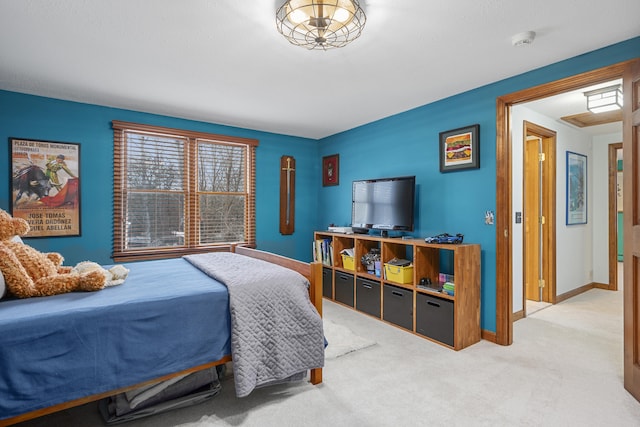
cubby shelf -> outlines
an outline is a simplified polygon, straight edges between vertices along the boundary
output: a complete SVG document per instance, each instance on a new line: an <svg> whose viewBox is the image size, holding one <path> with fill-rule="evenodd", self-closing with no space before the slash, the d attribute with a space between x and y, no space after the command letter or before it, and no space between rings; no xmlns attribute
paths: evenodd
<svg viewBox="0 0 640 427"><path fill-rule="evenodd" d="M385 238L368 235L347 234L328 232L314 232L314 241L324 241L330 255L324 259L323 294L327 298L394 325L425 338L455 350L460 350L481 340L480 317L481 247L477 244L432 244L420 239ZM379 248L382 266L395 258L412 260L413 273L410 283L400 283L385 279L383 270L380 277L368 272L359 260L373 248ZM421 278L429 278L434 283L438 281L440 270L440 258L453 256L454 296L418 287ZM354 270L344 268L341 253L345 249L354 249Z"/></svg>

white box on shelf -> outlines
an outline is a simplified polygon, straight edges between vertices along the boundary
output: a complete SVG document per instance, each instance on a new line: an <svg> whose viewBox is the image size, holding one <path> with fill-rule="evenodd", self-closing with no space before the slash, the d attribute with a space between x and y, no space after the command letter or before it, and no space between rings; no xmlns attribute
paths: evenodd
<svg viewBox="0 0 640 427"><path fill-rule="evenodd" d="M352 228L350 227L334 227L330 226L329 228L328 226L328 231L332 232L350 234L348 233L352 233Z"/></svg>

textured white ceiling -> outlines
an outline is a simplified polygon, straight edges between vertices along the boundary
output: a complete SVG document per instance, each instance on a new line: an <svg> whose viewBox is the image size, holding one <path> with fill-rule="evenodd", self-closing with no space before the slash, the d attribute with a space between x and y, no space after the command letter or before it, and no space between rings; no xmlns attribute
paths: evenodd
<svg viewBox="0 0 640 427"><path fill-rule="evenodd" d="M446 97L640 35L640 0L610 0L606 2L575 0L470 0L448 1L422 0L363 0L368 21L361 37L343 49L327 51L309 51L289 44L275 29L275 12L280 0L0 0L0 89L161 114L311 138L321 138ZM514 49L511 36L530 29L538 33L534 44Z"/></svg>

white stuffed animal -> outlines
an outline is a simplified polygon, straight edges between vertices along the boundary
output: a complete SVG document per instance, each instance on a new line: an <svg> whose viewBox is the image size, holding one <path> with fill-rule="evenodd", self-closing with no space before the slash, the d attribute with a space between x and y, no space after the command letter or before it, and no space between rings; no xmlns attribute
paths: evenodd
<svg viewBox="0 0 640 427"><path fill-rule="evenodd" d="M100 265L94 262L90 261L84 261L77 264L72 270L73 271L79 273L85 273L94 270L102 269L106 272L107 280L105 286L106 287L118 285L124 282L129 272L130 271L122 265L116 265L107 270Z"/></svg>

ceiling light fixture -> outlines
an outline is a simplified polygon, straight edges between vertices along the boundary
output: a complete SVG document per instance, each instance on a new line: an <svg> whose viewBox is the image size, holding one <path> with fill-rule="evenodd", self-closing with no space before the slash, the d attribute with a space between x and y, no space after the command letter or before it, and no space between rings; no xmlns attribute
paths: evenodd
<svg viewBox="0 0 640 427"><path fill-rule="evenodd" d="M599 113L621 109L623 105L623 98L621 89L621 85L614 85L595 90L584 92L584 94L587 99L587 109L593 113Z"/></svg>
<svg viewBox="0 0 640 427"><path fill-rule="evenodd" d="M345 46L360 36L366 21L366 17L357 0L288 0L276 11L276 24L279 32L292 44L310 49L321 49L326 50Z"/></svg>

